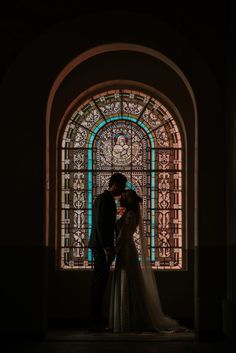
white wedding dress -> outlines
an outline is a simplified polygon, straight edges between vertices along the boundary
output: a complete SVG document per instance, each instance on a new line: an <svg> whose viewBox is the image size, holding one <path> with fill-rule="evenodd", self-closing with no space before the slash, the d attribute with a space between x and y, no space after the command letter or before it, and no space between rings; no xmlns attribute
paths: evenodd
<svg viewBox="0 0 236 353"><path fill-rule="evenodd" d="M128 210L124 215L117 223L117 237L116 250L117 254L114 272L112 275L111 290L109 312L109 328L116 333L121 332L168 331L182 331L184 328L175 320L165 315L162 310L155 278L147 254L147 249L143 232L143 223L141 219L139 221L139 228L141 251L141 263L139 257L133 237L137 227L136 224L134 211Z"/></svg>

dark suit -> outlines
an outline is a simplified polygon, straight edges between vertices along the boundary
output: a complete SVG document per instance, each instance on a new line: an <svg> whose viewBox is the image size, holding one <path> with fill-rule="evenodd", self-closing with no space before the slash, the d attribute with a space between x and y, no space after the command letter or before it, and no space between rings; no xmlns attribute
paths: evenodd
<svg viewBox="0 0 236 353"><path fill-rule="evenodd" d="M116 205L112 194L106 190L95 199L93 206L92 229L89 242L89 248L93 249L94 263L94 267L92 279L91 294L91 308L90 317L91 325L99 328L103 326L103 301L109 275L110 265L106 260L104 249L108 247L113 248L114 246L114 231L116 219Z"/></svg>

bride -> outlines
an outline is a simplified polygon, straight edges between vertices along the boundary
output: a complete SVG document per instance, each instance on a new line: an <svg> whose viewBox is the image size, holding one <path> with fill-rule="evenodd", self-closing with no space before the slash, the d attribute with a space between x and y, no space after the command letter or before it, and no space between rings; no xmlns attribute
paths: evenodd
<svg viewBox="0 0 236 353"><path fill-rule="evenodd" d="M150 264L146 242L143 230L143 223L139 203L143 201L134 190L126 190L121 197L120 203L126 210L123 216L117 222L116 230L117 240L115 249L116 257L116 261L111 286L111 292L109 312L109 328L114 332L119 332L164 331L181 331L186 330L177 321L165 315L162 310L155 278ZM141 250L139 255L132 236L139 226L140 246Z"/></svg>

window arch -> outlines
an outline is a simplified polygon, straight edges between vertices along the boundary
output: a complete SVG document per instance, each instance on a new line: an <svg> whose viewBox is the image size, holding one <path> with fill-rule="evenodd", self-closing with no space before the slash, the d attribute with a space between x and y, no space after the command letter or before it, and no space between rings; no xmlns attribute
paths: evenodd
<svg viewBox="0 0 236 353"><path fill-rule="evenodd" d="M126 175L128 180L127 187L135 189L143 198L142 209L145 230L149 251L150 260L154 269L182 270L185 266L185 233L183 227L185 215L183 181L184 177L183 158L184 143L182 131L174 113L161 100L140 91L128 89L114 89L93 96L77 106L69 116L61 134L60 147L61 168L59 177L60 191L59 199L60 205L60 250L59 267L63 269L92 268L92 252L87 248L92 222L92 204L95 197L108 187L108 180L113 172L120 171ZM137 231L134 238L139 247L139 236Z"/></svg>

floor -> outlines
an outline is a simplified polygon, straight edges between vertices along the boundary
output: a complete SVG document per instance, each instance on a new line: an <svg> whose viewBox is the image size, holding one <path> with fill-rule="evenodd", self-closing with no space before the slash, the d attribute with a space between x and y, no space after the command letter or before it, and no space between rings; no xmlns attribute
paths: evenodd
<svg viewBox="0 0 236 353"><path fill-rule="evenodd" d="M222 341L216 342L197 342L194 332L182 333L169 333L155 334L151 333L133 334L94 333L89 333L85 331L73 330L51 330L48 334L46 339L42 342L19 342L9 341L0 347L0 353L119 353L195 353L215 353L219 352L224 353L232 353L236 351L236 346L231 343Z"/></svg>
<svg viewBox="0 0 236 353"><path fill-rule="evenodd" d="M64 341L91 342L127 342L145 342L176 341L192 341L196 338L194 332L180 333L158 333L145 332L141 333L115 334L110 332L98 333L92 333L85 330L67 330L63 329L59 330L58 329L54 330L50 330L47 336L47 342Z"/></svg>

